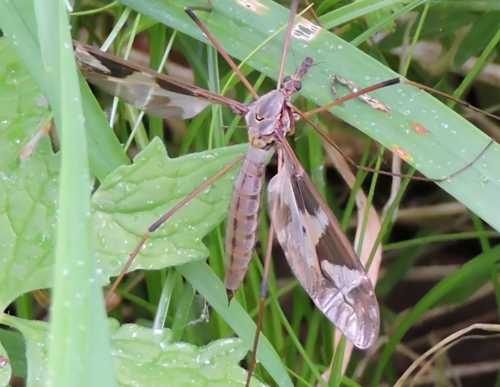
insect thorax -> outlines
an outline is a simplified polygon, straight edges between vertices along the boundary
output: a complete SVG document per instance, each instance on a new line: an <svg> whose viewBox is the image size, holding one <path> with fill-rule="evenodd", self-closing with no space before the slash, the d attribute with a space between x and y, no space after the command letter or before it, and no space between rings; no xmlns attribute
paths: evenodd
<svg viewBox="0 0 500 387"><path fill-rule="evenodd" d="M291 109L288 103L288 97L284 95L281 90L273 90L258 99L249 106L249 110L245 117L249 132L249 141L252 146L259 148L270 148L275 141L277 136L285 137L291 130L291 123L293 118Z"/></svg>

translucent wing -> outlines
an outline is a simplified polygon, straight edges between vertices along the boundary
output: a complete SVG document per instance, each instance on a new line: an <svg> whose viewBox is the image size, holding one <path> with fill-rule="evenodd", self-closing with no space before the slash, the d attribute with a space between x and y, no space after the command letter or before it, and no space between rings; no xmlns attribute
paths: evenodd
<svg viewBox="0 0 500 387"><path fill-rule="evenodd" d="M75 43L75 50L76 58L86 79L93 84L108 93L121 98L127 102L150 114L160 117L169 118L191 118L200 112L211 102L220 103L230 106L236 113L244 113L248 109L238 102L218 95L198 87L179 81L174 78L153 71L142 66L137 65L101 51L96 48L79 43Z"/></svg>
<svg viewBox="0 0 500 387"><path fill-rule="evenodd" d="M107 93L119 97L125 101L146 112L155 116L167 118L180 118L185 119L193 117L202 111L210 102L205 99L174 92L162 88L157 84L155 79L143 73L134 73L122 79L115 77L93 72L83 72L87 80Z"/></svg>
<svg viewBox="0 0 500 387"><path fill-rule="evenodd" d="M315 304L344 335L357 347L361 349L369 348L375 341L378 336L379 326L379 311L373 287L345 234L341 230L337 220L324 203L305 172L289 149L280 147L280 152L283 156L282 168L271 181L268 188L269 195L271 216L278 240L294 273Z"/></svg>

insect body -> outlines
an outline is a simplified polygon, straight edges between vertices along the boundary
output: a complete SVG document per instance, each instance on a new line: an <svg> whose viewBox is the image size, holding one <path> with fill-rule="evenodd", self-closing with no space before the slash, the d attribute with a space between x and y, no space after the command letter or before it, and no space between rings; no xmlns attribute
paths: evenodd
<svg viewBox="0 0 500 387"><path fill-rule="evenodd" d="M374 294L373 287L351 245L331 211L323 202L285 138L295 130L295 109L289 100L301 87L301 81L314 61L307 57L294 75L285 78L278 88L257 99L249 106L170 77L122 60L91 47L75 43L77 58L87 79L110 93L120 97L151 114L163 117L189 118L200 111L210 102L227 105L236 113L244 116L248 127L250 145L236 184L231 206L226 236L226 246L229 263L225 282L227 288L233 291L239 288L246 272L253 248L255 244L259 206L265 168L274 152L278 155L278 173L272 178L268 189L272 224L278 240L295 275L318 308L339 328L354 345L363 349L371 346L378 336L379 324L378 305ZM169 217L165 215L149 228L152 233ZM128 265L141 248L137 247L130 255Z"/></svg>
<svg viewBox="0 0 500 387"><path fill-rule="evenodd" d="M239 288L250 261L258 223L258 212L265 168L272 152L277 150L280 169L269 185L269 208L272 223L276 231L277 238L295 275L316 305L356 346L363 349L371 346L378 336L379 322L379 313L373 287L353 249L330 210L324 203L286 141L285 137L294 130L295 119L290 97L300 89L302 78L312 64L312 58L306 58L294 76L285 78L282 87L263 96L251 105L245 117L248 125L250 147L235 186L226 235L226 252L230 263L226 276L225 286L233 291Z"/></svg>
<svg viewBox="0 0 500 387"><path fill-rule="evenodd" d="M260 198L265 170L272 154L278 137L283 138L293 130L294 116L290 103L290 97L301 88L301 80L313 62L311 58L307 58L294 76L285 79L282 89L270 91L250 105L245 117L248 129L250 147L246 156L240 173L236 181L226 233L226 253L229 263L225 281L226 288L233 291L237 290L240 286L248 267L255 241L258 222L258 212L260 205Z"/></svg>

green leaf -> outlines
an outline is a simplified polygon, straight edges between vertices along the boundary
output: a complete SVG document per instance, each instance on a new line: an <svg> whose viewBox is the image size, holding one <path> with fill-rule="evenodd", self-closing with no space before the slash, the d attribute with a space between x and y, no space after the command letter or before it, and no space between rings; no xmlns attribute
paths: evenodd
<svg viewBox="0 0 500 387"><path fill-rule="evenodd" d="M232 146L171 159L167 157L165 149L160 140L154 139L145 150L138 155L131 166L122 166L108 176L93 197L93 202L99 272L106 277L118 273L127 256L147 230L149 225L188 194L209 176L211 176L242 154L247 149L245 145ZM233 185L232 181L237 171L233 170L175 214L172 218L157 231L153 233L135 261L133 268L158 269L181 264L205 258L208 252L201 239L225 218Z"/></svg>
<svg viewBox="0 0 500 387"><path fill-rule="evenodd" d="M78 75L72 47L69 21L64 2L34 3L37 32L42 60L40 67L46 78L46 90L59 136L61 150L57 216L55 255L52 271L53 285L51 304L49 346L46 386L93 386L116 386L111 360L109 335L102 291L96 282L90 281L96 270L96 263L91 238L90 200L91 182L87 150L87 141Z"/></svg>
<svg viewBox="0 0 500 387"><path fill-rule="evenodd" d="M0 28L19 56L31 75L46 95L50 92L43 69L40 49L37 37L36 25L32 0L20 0L15 3L0 0ZM89 163L92 173L99 178L103 178L117 166L128 163L128 159L118 140L108 124L106 118L86 82L81 79L80 86L82 97L82 102L85 115L85 122L88 138Z"/></svg>
<svg viewBox="0 0 500 387"><path fill-rule="evenodd" d="M164 148L159 140L154 140L135 160L133 165L120 168L108 176L93 197L93 221L95 232L94 243L96 247L98 283L105 283L110 276L119 272L130 252L151 223L203 181L245 151L245 146L236 146L194 154L174 159L168 159ZM0 271L2 286L0 293L0 303L2 309L18 296L30 290L52 287L51 273L53 260L55 207L58 165L56 156L51 155L47 145L39 147L34 155L24 163L22 169L1 180L2 206L0 229L4 254L3 267ZM208 251L200 240L225 217L232 188L233 171L181 210L163 227L151 236L150 241L138 256L133 268L158 269L205 258ZM30 225L25 228L10 225Z"/></svg>
<svg viewBox="0 0 500 387"><path fill-rule="evenodd" d="M49 119L48 102L31 78L6 38L0 38L0 139L0 172L5 173L13 169L21 169L23 165L19 160L19 155L23 147L32 136L36 133L37 129Z"/></svg>
<svg viewBox="0 0 500 387"><path fill-rule="evenodd" d="M19 332L9 329L5 329L1 328L0 331L0 340L1 344L7 352L12 371L13 376L21 378L25 378L27 366L26 367L25 349L24 340L22 336Z"/></svg>
<svg viewBox="0 0 500 387"><path fill-rule="evenodd" d="M404 0L383 0L379 1L367 0L358 0L348 4L322 15L320 20L325 28L329 29L363 16L368 15L373 12L378 16L382 14L388 14L393 7L399 6L406 1Z"/></svg>
<svg viewBox="0 0 500 387"><path fill-rule="evenodd" d="M5 349L0 342L0 386L7 386L10 380L11 376L12 370L9 358Z"/></svg>
<svg viewBox="0 0 500 387"><path fill-rule="evenodd" d="M170 385L175 386L244 386L246 378L246 371L238 365L245 355L247 349L239 339L225 339L217 340L203 347L199 347L183 342L173 342L171 331L167 329L157 331L134 324L129 324L118 327L116 321L112 321L112 334L111 341L114 369L118 379L118 386L139 386L150 387ZM26 343L26 355L28 363L28 378L27 383L30 387L45 386L47 379L47 344L48 326L46 322L28 321L3 314L0 321L20 331L24 336ZM252 386L264 386L253 378Z"/></svg>
<svg viewBox="0 0 500 387"><path fill-rule="evenodd" d="M55 205L58 179L59 158L51 152L49 138L42 139L34 154L26 160L20 160L21 149L26 145L39 128L47 124L49 117L46 100L21 64L15 52L9 45L6 39L0 39L0 212L0 234L1 258L0 281L2 285L0 293L0 309L2 310L19 295L33 289L45 287L52 275L52 259Z"/></svg>
<svg viewBox="0 0 500 387"><path fill-rule="evenodd" d="M164 330L159 333L149 329L135 325L124 325L113 336L113 346L115 357L117 373L123 386L133 385L144 386L164 386L167 380L169 385L182 386L239 386L244 385L246 378L246 371L238 365L248 351L239 339L223 339L215 341L204 347L198 347L185 343L171 342L171 334L170 330ZM252 386L264 386L254 378Z"/></svg>
<svg viewBox="0 0 500 387"><path fill-rule="evenodd" d="M239 303L234 298L228 303L227 294L223 284L217 276L205 262L194 262L185 265L179 266L178 270L202 296L206 298L209 303L232 329L237 335L243 339L247 349L251 347L256 330L256 325ZM283 366L282 361L266 337L262 336L259 341L259 347L257 353L257 359L272 377L278 386L284 386L288 387L293 385L285 367Z"/></svg>
<svg viewBox="0 0 500 387"><path fill-rule="evenodd" d="M490 141L489 137L459 115L430 95L408 85L400 85L385 88L373 94L393 109L389 115L375 110L360 101L351 101L332 110L335 115L362 131L388 148L403 154L407 160L425 175L431 178L445 177L465 166L479 154ZM293 39L286 72L294 72L303 57L312 56L317 64L311 70L303 84L302 95L319 105L332 101L329 81L331 74L338 74L353 81L362 87L397 76L394 72L356 48L326 30L318 29L316 35L309 23L303 30L302 39ZM288 10L269 0L261 0L255 12L241 3L230 0L215 1L212 13L198 12L199 16L230 54L238 58L244 58L280 27L287 24ZM495 142L479 160L463 172L439 185L468 207L493 227L500 231L500 206L490 206L497 200L500 189L500 169L493 167L500 164L500 146ZM174 2L165 2L161 0L122 0L124 4L163 23L201 40L206 41L198 28L185 14L184 7L194 5L193 0L181 0ZM277 78L283 33L280 33L248 60L249 64L268 76ZM415 123L427 129L425 135L415 129Z"/></svg>
<svg viewBox="0 0 500 387"><path fill-rule="evenodd" d="M57 196L59 157L52 153L49 139L42 140L33 155L25 161L19 161L20 150L49 116L46 106L38 106L44 99L3 38L0 43L0 99L6 103L0 106L0 164L2 173L0 181L0 243L2 247L0 306L2 310L19 295L35 289L51 287L54 241L54 227ZM171 159L167 155L162 143L156 139L136 157L133 165L120 167L105 178L92 199L94 242L97 252L97 274L103 284L110 276L119 272L128 254L151 223L195 188L208 176L212 175L244 152L246 145L224 148ZM234 170L177 213L170 222L155 233L139 256L134 267L157 269L201 259L207 256L207 250L201 240L212 228L224 219L232 190Z"/></svg>

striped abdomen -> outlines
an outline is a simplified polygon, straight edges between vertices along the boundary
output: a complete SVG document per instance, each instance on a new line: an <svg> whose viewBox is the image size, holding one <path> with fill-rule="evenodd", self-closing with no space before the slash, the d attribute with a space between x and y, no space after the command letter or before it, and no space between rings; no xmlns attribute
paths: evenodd
<svg viewBox="0 0 500 387"><path fill-rule="evenodd" d="M229 214L227 225L225 245L228 265L225 278L225 285L227 289L234 291L238 289L246 273L256 238L261 194L265 170L271 151L250 147L247 154L236 182Z"/></svg>

